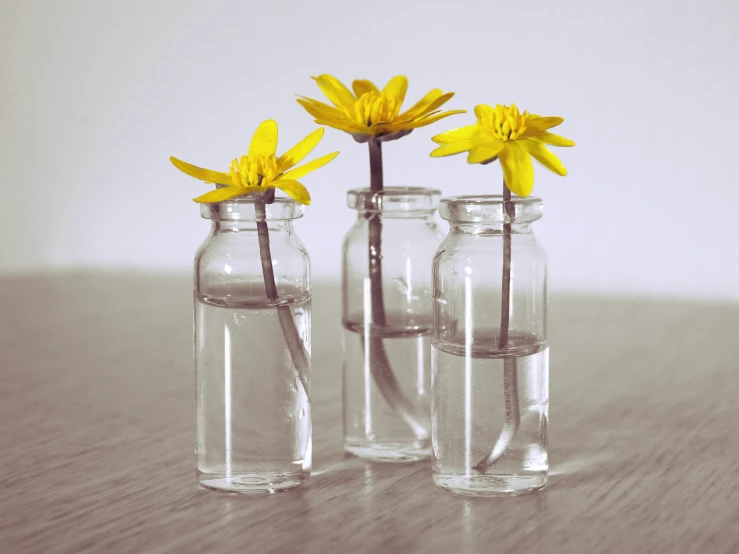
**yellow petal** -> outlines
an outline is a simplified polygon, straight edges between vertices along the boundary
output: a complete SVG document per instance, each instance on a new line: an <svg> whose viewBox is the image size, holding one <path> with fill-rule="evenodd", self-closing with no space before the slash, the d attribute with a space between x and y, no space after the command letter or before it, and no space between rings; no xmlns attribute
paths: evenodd
<svg viewBox="0 0 739 554"><path fill-rule="evenodd" d="M567 171L558 158L542 143L531 140L522 139L517 142L523 149L541 164L548 169L559 175L563 176L567 176Z"/></svg>
<svg viewBox="0 0 739 554"><path fill-rule="evenodd" d="M280 179L280 180L273 182L271 186L278 188L283 191L289 196L301 204L310 204L311 201L309 192L302 184L294 180L290 180Z"/></svg>
<svg viewBox="0 0 739 554"><path fill-rule="evenodd" d="M460 140L455 142L442 145L435 149L431 153L431 157L442 157L457 154L471 149L475 147L477 143L474 139L466 139L464 140Z"/></svg>
<svg viewBox="0 0 739 554"><path fill-rule="evenodd" d="M274 155L276 151L278 136L278 130L277 123L273 120L266 120L260 124L253 136L249 149L249 153L254 153L269 157Z"/></svg>
<svg viewBox="0 0 739 554"><path fill-rule="evenodd" d="M326 116L324 117L320 117L315 120L315 123L319 125L325 125L331 127L350 133L356 133L373 134L369 127L345 118L338 118Z"/></svg>
<svg viewBox="0 0 739 554"><path fill-rule="evenodd" d="M477 134L480 129L477 124L470 125L458 128L452 129L434 136L431 140L439 144L449 144L457 141L471 138Z"/></svg>
<svg viewBox="0 0 739 554"><path fill-rule="evenodd" d="M305 97L298 97L297 102L312 115L316 117L327 115L334 117L346 117L346 115L343 111L316 100Z"/></svg>
<svg viewBox="0 0 739 554"><path fill-rule="evenodd" d="M371 81L367 80L355 80L352 84L353 91L358 98L364 94L368 92L374 92L378 94L380 93L379 89Z"/></svg>
<svg viewBox="0 0 739 554"><path fill-rule="evenodd" d="M324 134L324 128L319 128L311 133L286 152L277 160L278 172L280 173L294 166L305 158L315 147L320 141Z"/></svg>
<svg viewBox="0 0 739 554"><path fill-rule="evenodd" d="M563 147L568 147L575 146L574 141L558 135L529 126L525 130L520 137L530 139L547 144Z"/></svg>
<svg viewBox="0 0 739 554"><path fill-rule="evenodd" d="M453 110L428 117L412 121L393 124L393 130L416 129L428 125L446 117L457 114L466 113L466 110ZM374 128L373 124L372 128Z"/></svg>
<svg viewBox="0 0 739 554"><path fill-rule="evenodd" d="M534 179L534 175L533 164L530 156L516 141L504 142L504 147L499 154L499 158L502 166L506 185L513 193L521 197L527 197L533 189Z"/></svg>
<svg viewBox="0 0 739 554"><path fill-rule="evenodd" d="M491 106L483 104L475 106L474 112L478 120L479 119L491 119L495 111Z"/></svg>
<svg viewBox="0 0 739 554"><path fill-rule="evenodd" d="M544 131L550 128L555 127L561 124L565 120L560 117L543 117L531 115L528 124L528 126L536 128L540 130Z"/></svg>
<svg viewBox="0 0 739 554"><path fill-rule="evenodd" d="M218 188L198 197L194 199L195 202L202 203L216 203L228 200L236 197L245 195L251 192L256 192L263 191L265 187L239 187L229 186L231 187Z"/></svg>
<svg viewBox="0 0 739 554"><path fill-rule="evenodd" d="M470 150L467 160L467 162L471 164L478 163L482 163L491 160L497 156L499 156L505 145L505 141L495 140L483 144L479 144Z"/></svg>
<svg viewBox="0 0 739 554"><path fill-rule="evenodd" d="M369 136L375 136L388 135L400 131L405 130L400 128L396 124L385 122L373 124L369 127L367 132L363 133Z"/></svg>
<svg viewBox="0 0 739 554"><path fill-rule="evenodd" d="M342 82L330 75L323 74L315 79L319 87L330 101L338 108L342 109L345 113L352 113L357 99Z"/></svg>
<svg viewBox="0 0 739 554"><path fill-rule="evenodd" d="M451 92L449 93L445 93L434 100L429 104L424 106L419 110L413 112L410 110L398 117L398 121L405 121L409 119L415 119L422 116L428 115L432 115L432 113L454 96L455 93Z"/></svg>
<svg viewBox="0 0 739 554"><path fill-rule="evenodd" d="M407 76L399 75L392 78L387 84L382 91L390 98L394 98L398 100L399 106L404 100L408 85Z"/></svg>
<svg viewBox="0 0 739 554"><path fill-rule="evenodd" d="M285 173L280 178L280 180L296 180L325 165L335 158L340 152L335 152L330 154L323 156Z"/></svg>
<svg viewBox="0 0 739 554"><path fill-rule="evenodd" d="M404 121L412 119L423 113L428 111L426 108L438 99L443 96L443 91L437 88L432 90L428 93L420 100L405 112L399 115L398 120Z"/></svg>
<svg viewBox="0 0 739 554"><path fill-rule="evenodd" d="M174 157L170 157L170 161L182 172L190 176L204 181L210 183L215 183L229 186L233 185L231 177L229 174L198 167L180 160Z"/></svg>

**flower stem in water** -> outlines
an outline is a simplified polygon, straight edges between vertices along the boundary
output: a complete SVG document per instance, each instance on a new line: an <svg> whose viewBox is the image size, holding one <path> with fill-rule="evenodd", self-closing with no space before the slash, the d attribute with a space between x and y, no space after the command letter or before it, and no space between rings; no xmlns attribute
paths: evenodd
<svg viewBox="0 0 739 554"><path fill-rule="evenodd" d="M503 204L505 215L503 230L503 259L502 282L501 317L498 347L503 354L504 366L503 382L504 386L505 420L503 428L490 454L472 468L481 473L497 462L514 439L520 425L520 413L517 374L517 365L516 358L505 356L503 351L508 347L509 333L512 242L512 220L515 213L510 191L504 181L503 188Z"/></svg>
<svg viewBox="0 0 739 554"><path fill-rule="evenodd" d="M274 201L274 188L267 193L255 199L255 208L257 223L257 230L262 268L267 298L273 301L278 299L278 295L271 256L269 232L266 217L266 204ZM283 335L295 368L307 396L310 362L297 328L289 305L278 305L276 308Z"/></svg>
<svg viewBox="0 0 739 554"><path fill-rule="evenodd" d="M416 405L403 394L392 368L381 336L372 330L369 341L371 374L380 392L388 404L412 429L417 438L424 439L429 436L430 416L421 412L420 407ZM383 327L387 324L384 301L382 282L382 217L376 206L372 206L370 201L366 215L369 227L369 271L372 317L372 326ZM370 160L371 191L375 193L383 191L382 143L375 138L368 141Z"/></svg>

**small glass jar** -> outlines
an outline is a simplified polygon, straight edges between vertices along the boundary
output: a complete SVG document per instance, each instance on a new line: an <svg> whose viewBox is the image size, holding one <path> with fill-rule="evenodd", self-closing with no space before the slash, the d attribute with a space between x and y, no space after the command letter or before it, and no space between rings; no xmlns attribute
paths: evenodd
<svg viewBox="0 0 739 554"><path fill-rule="evenodd" d="M432 396L433 474L436 485L457 493L476 495L515 495L542 488L548 478L548 396L547 289L547 264L545 251L534 236L531 224L542 216L543 204L539 198L515 198L504 203L503 196L463 196L442 199L439 214L450 223L450 231L437 251L433 264L434 329L432 347ZM505 281L510 283L507 299L503 292ZM506 264L510 278L506 280Z"/></svg>
<svg viewBox="0 0 739 554"><path fill-rule="evenodd" d="M431 282L430 265L441 238L437 225L436 214L440 192L432 189L413 187L390 187L376 193L367 188L348 191L348 205L357 211L357 219L346 235L343 246L343 325L344 329L343 402L344 445L347 452L375 461L414 461L430 457L430 341L432 322Z"/></svg>
<svg viewBox="0 0 739 554"><path fill-rule="evenodd" d="M207 488L237 492L274 492L298 486L309 476L311 468L311 417L309 396L311 314L309 256L293 229L293 220L303 215L303 206L289 199L277 199L266 205L249 196L221 203L202 205L201 214L212 221L211 231L197 252L194 265L194 329L196 404L196 468L200 484ZM272 274L265 277L265 261Z"/></svg>

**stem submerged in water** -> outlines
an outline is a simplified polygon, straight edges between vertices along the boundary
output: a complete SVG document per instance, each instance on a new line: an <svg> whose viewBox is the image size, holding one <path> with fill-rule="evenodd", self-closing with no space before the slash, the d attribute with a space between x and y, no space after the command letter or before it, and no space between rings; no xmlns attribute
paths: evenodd
<svg viewBox="0 0 739 554"><path fill-rule="evenodd" d="M418 439L428 439L430 423L428 414L424 415L420 409L403 394L393 371L384 345L382 336L377 333L379 327L383 327L387 325L382 282L382 218L377 206L373 206L370 199L366 207L369 230L368 249L370 289L373 328L370 333L369 345L371 374L381 394L388 404L411 428ZM370 188L373 193L383 192L382 143L374 138L368 141L370 160L370 173L371 181Z"/></svg>
<svg viewBox="0 0 739 554"><path fill-rule="evenodd" d="M508 347L509 336L511 272L512 244L512 220L515 214L515 210L511 200L511 193L504 181L503 188L503 205L505 217L503 227L503 257L501 309L501 321L499 335L499 349L503 355L504 365L503 381L504 385L505 421L503 428L490 454L472 468L483 474L487 468L495 464L505 452L517 433L520 423L520 413L517 377L517 364L516 359L505 355L504 350Z"/></svg>
<svg viewBox="0 0 739 554"><path fill-rule="evenodd" d="M295 368L307 397L308 393L310 360L298 331L289 305L278 305L276 308L283 335ZM268 299L273 301L277 300L278 296L271 254L269 232L266 216L266 204L272 202L274 198L273 190L271 194L267 193L264 197L256 197L255 202L259 248L266 293Z"/></svg>

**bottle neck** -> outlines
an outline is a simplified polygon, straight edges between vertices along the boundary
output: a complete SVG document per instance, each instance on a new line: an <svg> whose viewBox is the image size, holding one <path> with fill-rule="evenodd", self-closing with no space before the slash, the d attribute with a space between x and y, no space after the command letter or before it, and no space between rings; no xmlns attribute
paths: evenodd
<svg viewBox="0 0 739 554"><path fill-rule="evenodd" d="M383 221L391 220L414 221L424 223L434 220L435 211L415 211L411 212L389 211L388 212L372 210L357 210L357 221L369 220L376 216L380 216Z"/></svg>
<svg viewBox="0 0 739 554"><path fill-rule="evenodd" d="M214 234L234 232L257 232L257 222L255 219L241 220L219 220L215 219L211 221L211 232ZM266 221L270 233L281 233L285 232L289 234L293 232L293 220L268 220Z"/></svg>
<svg viewBox="0 0 739 554"><path fill-rule="evenodd" d="M450 222L450 233L470 235L491 236L502 236L504 232L504 227L503 223L468 223ZM533 228L531 223L511 223L511 233L518 235L533 235Z"/></svg>

